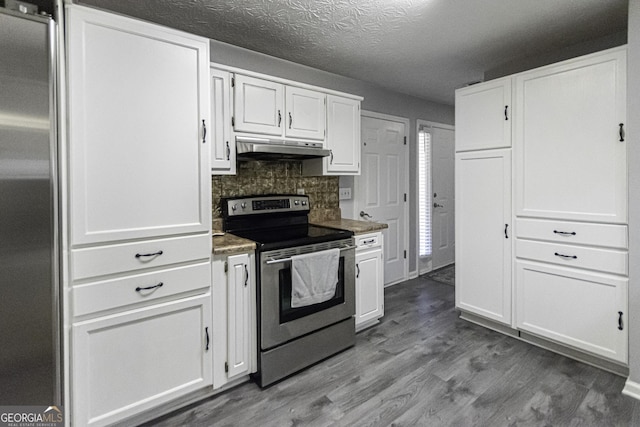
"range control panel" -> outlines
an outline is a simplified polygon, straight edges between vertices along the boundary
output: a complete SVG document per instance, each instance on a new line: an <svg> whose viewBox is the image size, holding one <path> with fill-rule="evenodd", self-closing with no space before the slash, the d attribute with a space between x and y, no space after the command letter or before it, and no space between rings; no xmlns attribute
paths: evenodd
<svg viewBox="0 0 640 427"><path fill-rule="evenodd" d="M308 212L310 208L308 195L277 195L275 196L254 196L228 199L224 199L222 203L223 216L228 217L243 215L263 214L285 212L297 212L304 211Z"/></svg>

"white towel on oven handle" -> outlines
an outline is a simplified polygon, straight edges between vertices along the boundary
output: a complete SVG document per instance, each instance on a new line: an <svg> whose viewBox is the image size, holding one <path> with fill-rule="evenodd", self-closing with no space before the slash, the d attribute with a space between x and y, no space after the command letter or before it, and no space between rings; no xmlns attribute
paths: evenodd
<svg viewBox="0 0 640 427"><path fill-rule="evenodd" d="M340 249L336 248L327 250L292 256L291 259L292 288L291 303L291 308L302 307L323 302L330 299L335 295L338 278L338 273L340 253Z"/></svg>

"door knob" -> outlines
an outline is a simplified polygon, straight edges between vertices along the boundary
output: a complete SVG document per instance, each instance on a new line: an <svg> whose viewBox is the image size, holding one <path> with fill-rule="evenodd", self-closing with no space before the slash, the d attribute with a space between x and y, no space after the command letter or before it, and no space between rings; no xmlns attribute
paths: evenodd
<svg viewBox="0 0 640 427"><path fill-rule="evenodd" d="M366 218L372 218L372 216L367 213L363 211L361 211L359 215L361 216L359 217Z"/></svg>
<svg viewBox="0 0 640 427"><path fill-rule="evenodd" d="M444 207L444 206L439 204L435 202L434 201L433 207L436 208L440 207Z"/></svg>

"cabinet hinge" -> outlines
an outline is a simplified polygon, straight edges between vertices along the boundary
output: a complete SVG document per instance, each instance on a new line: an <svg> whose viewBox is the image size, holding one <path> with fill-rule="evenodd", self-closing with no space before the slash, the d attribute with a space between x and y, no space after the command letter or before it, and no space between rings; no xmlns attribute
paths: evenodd
<svg viewBox="0 0 640 427"><path fill-rule="evenodd" d="M407 257L407 252L408 251L404 250L404 259L408 258Z"/></svg>
<svg viewBox="0 0 640 427"><path fill-rule="evenodd" d="M407 138L408 137L404 136L404 145L407 145Z"/></svg>
<svg viewBox="0 0 640 427"><path fill-rule="evenodd" d="M235 79L233 76L231 79L231 86L232 88L235 87Z"/></svg>
<svg viewBox="0 0 640 427"><path fill-rule="evenodd" d="M404 193L404 202L407 202L407 195L408 194Z"/></svg>
<svg viewBox="0 0 640 427"><path fill-rule="evenodd" d="M233 128L235 125L235 120L233 116L231 118L231 124Z"/></svg>
<svg viewBox="0 0 640 427"><path fill-rule="evenodd" d="M227 273L228 271L228 262L225 261L224 266L224 272Z"/></svg>
<svg viewBox="0 0 640 427"><path fill-rule="evenodd" d="M228 373L228 362L225 362L225 373Z"/></svg>

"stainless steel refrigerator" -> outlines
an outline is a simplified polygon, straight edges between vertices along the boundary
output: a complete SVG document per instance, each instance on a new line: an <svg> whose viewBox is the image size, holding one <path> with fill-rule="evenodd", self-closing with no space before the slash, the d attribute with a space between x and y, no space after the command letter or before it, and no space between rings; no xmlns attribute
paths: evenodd
<svg viewBox="0 0 640 427"><path fill-rule="evenodd" d="M55 24L47 17L26 15L0 8L0 405L60 405L60 378L59 263L57 183L56 175L57 155L55 78Z"/></svg>

